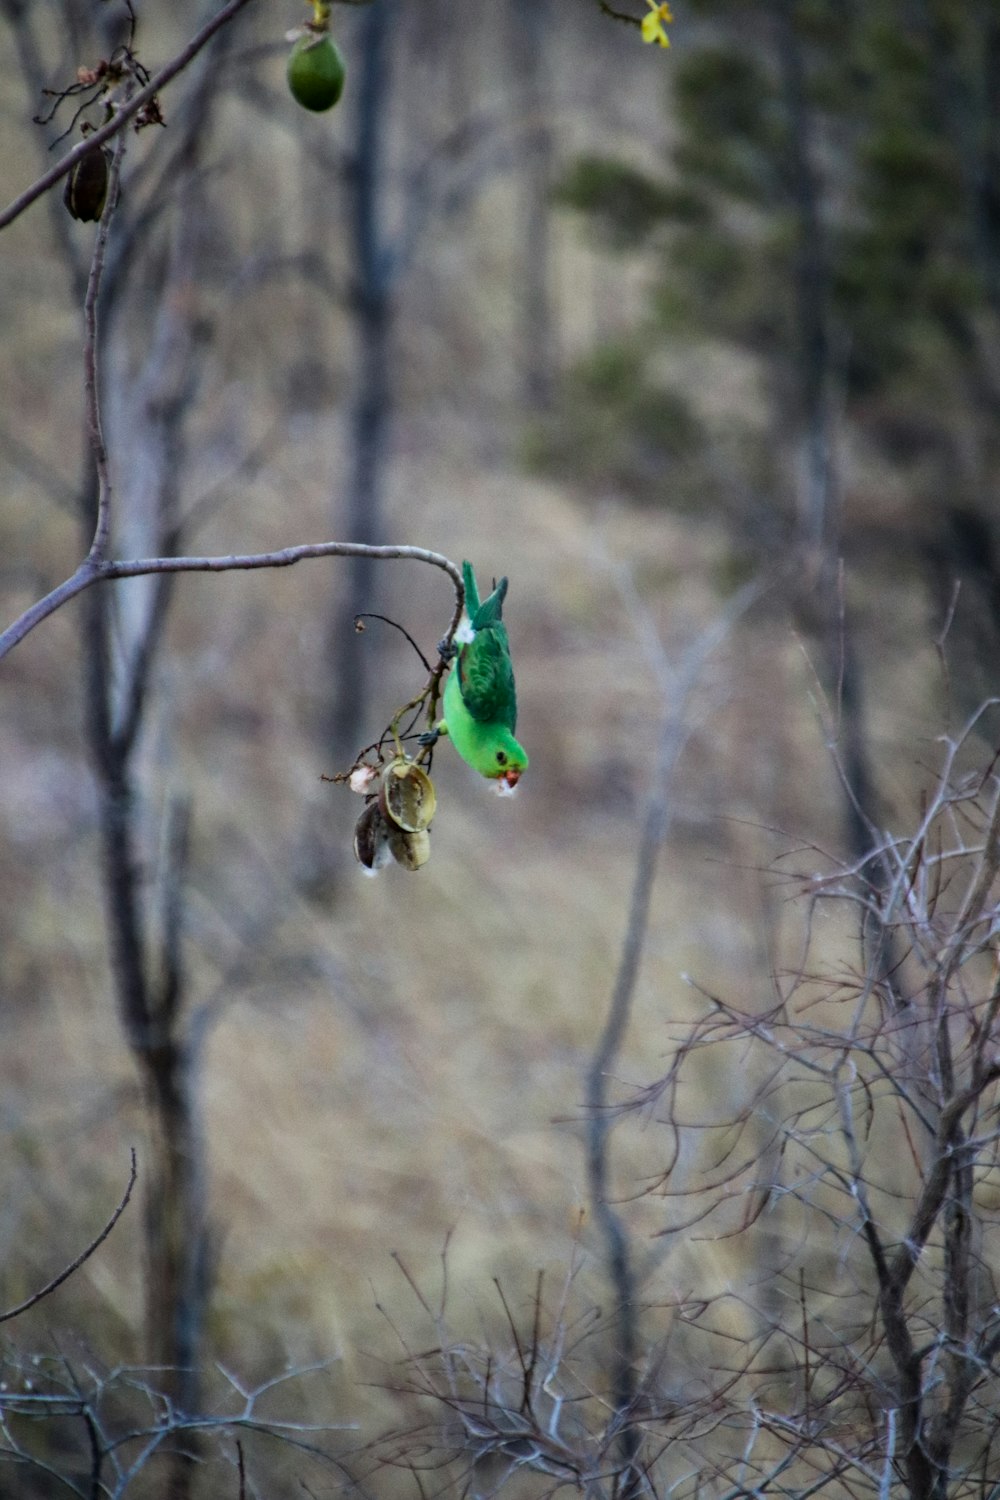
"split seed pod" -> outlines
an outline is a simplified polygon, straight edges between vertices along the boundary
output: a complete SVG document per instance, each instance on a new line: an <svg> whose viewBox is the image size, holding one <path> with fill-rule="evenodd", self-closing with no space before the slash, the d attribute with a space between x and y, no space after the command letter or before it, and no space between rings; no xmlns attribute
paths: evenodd
<svg viewBox="0 0 1000 1500"><path fill-rule="evenodd" d="M383 815L377 801L372 801L365 808L356 824L354 839L354 850L355 856L364 869L373 874L389 862L392 855L390 844L390 827Z"/></svg>
<svg viewBox="0 0 1000 1500"><path fill-rule="evenodd" d="M394 861L407 871L416 871L426 863L430 856L430 836L426 830L408 832L389 824L388 845Z"/></svg>
<svg viewBox="0 0 1000 1500"><path fill-rule="evenodd" d="M400 830L413 834L424 832L430 827L436 808L436 794L430 777L420 766L404 758L397 758L386 767L382 774L377 802L385 817Z"/></svg>
<svg viewBox="0 0 1000 1500"><path fill-rule="evenodd" d="M100 219L106 202L109 179L109 163L107 154L102 147L95 147L82 155L68 175L63 196L63 201L71 216L80 221L95 222Z"/></svg>

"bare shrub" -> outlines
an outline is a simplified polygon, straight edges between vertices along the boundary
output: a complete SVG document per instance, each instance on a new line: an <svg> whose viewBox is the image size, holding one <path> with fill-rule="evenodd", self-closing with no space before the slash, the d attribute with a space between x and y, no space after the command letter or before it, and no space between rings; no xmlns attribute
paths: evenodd
<svg viewBox="0 0 1000 1500"><path fill-rule="evenodd" d="M802 956L790 971L774 975L775 1003L762 1012L690 986L705 1001L694 1019L670 1024L674 1048L669 1071L628 1102L666 1131L664 1171L647 1190L661 1199L668 1223L662 1238L685 1245L697 1266L697 1244L738 1239L750 1270L720 1290L708 1273L669 1307L670 1334L652 1343L653 1309L635 1292L634 1318L642 1343L622 1405L620 1314L577 1305L582 1250L554 1300L538 1288L528 1309L510 1309L499 1286L508 1337L475 1343L449 1336L445 1286L437 1309L409 1278L433 1326L434 1344L424 1353L408 1348L396 1390L415 1405L413 1422L380 1447L381 1460L422 1477L444 1470L462 1493L489 1494L517 1480L519 1493L549 1494L568 1486L592 1496L868 1496L947 1500L1000 1495L1000 1294L1000 1172L998 1162L1000 782L993 756L984 770L967 770L991 701L957 734L943 737L939 768L910 833L883 835L864 859L844 867L816 848L800 849L776 866L777 878L804 907ZM740 1080L713 1097L703 1087L706 1053L720 1075Z"/></svg>

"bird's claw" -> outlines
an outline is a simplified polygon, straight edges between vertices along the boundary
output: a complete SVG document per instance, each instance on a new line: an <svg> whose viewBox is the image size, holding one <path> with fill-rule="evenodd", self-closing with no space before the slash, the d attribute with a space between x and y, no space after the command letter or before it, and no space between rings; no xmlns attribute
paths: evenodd
<svg viewBox="0 0 1000 1500"><path fill-rule="evenodd" d="M447 637L438 642L437 648L440 658L445 662L451 662L458 653L458 649L453 642L448 640Z"/></svg>
<svg viewBox="0 0 1000 1500"><path fill-rule="evenodd" d="M417 743L422 747L431 747L435 745L440 737L440 730L434 729L418 735Z"/></svg>

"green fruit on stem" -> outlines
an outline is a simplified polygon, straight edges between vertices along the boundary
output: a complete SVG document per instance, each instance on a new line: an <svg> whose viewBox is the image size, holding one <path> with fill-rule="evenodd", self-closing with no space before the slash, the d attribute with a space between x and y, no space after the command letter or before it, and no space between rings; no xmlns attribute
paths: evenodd
<svg viewBox="0 0 1000 1500"><path fill-rule="evenodd" d="M297 39L289 58L287 73L290 91L298 103L309 110L321 112L333 107L338 101L343 90L346 70L342 55L328 33L318 36L308 34Z"/></svg>

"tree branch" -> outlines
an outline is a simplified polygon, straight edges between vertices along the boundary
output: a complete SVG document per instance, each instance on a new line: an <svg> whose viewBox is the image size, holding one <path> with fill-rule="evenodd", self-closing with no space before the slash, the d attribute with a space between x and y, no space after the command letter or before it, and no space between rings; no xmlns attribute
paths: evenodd
<svg viewBox="0 0 1000 1500"><path fill-rule="evenodd" d="M414 546L404 545L373 545L361 543L326 542L292 546L266 553L219 556L185 557L161 557L129 560L105 561L89 557L71 575L48 594L31 606L0 634L0 660L39 624L72 598L98 582L119 578L182 572L216 572L286 567L308 558L367 556L378 560L406 559L419 561L439 568L448 574L455 586L458 609L462 600L462 581L459 567L442 554Z"/></svg>
<svg viewBox="0 0 1000 1500"><path fill-rule="evenodd" d="M88 559L100 561L106 556L110 536L111 488L107 450L104 438L100 405L98 351L97 306L111 222L116 207L120 171L124 150L125 136L119 135L108 176L107 197L97 232L84 303L84 344L83 349L86 425L97 476L98 489L95 528Z"/></svg>
<svg viewBox="0 0 1000 1500"><path fill-rule="evenodd" d="M38 1291L16 1306L0 1314L0 1323L8 1321L23 1313L46 1298L73 1274L99 1247L109 1235L128 1205L137 1177L136 1153L133 1147L131 1153L131 1165L129 1181L120 1202L101 1231L79 1255L54 1278Z"/></svg>

